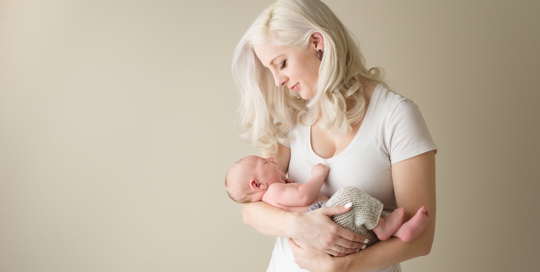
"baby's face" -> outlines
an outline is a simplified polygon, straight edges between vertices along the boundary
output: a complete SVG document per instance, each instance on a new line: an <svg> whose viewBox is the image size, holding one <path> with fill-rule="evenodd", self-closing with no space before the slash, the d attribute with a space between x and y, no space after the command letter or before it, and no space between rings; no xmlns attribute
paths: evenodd
<svg viewBox="0 0 540 272"><path fill-rule="evenodd" d="M276 183L287 183L287 179L285 173L283 173L273 158L264 158L256 156L248 156L237 161L229 170L227 174L226 183L227 192L232 199L239 203L244 203L260 201L262 197L270 185Z"/></svg>

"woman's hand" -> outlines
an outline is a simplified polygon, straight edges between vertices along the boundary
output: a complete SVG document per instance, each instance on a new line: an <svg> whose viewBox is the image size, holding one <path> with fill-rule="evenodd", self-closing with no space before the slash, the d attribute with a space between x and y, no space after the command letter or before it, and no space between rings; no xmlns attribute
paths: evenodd
<svg viewBox="0 0 540 272"><path fill-rule="evenodd" d="M330 217L337 214L342 214L350 210L350 207L347 208L343 205L334 207L325 207L303 214L297 214L296 219L291 222L289 226L289 233L296 243L303 247L312 247L330 255L338 257L345 256L351 253L355 253L359 249L367 242L364 236L345 229L333 222Z"/></svg>
<svg viewBox="0 0 540 272"><path fill-rule="evenodd" d="M322 271L327 272L332 271L336 271L337 263L336 264L337 258L334 258L327 254L319 250L312 247L300 244L296 241L290 238L289 237L289 242L292 252L294 256L294 261L300 268L308 270L312 272Z"/></svg>

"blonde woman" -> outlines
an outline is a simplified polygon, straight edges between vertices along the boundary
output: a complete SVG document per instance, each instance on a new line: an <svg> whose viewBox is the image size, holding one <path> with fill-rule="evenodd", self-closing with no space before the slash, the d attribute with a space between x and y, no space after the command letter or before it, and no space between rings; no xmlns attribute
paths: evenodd
<svg viewBox="0 0 540 272"><path fill-rule="evenodd" d="M378 68L367 69L359 48L352 36L327 6L318 0L277 0L264 10L244 35L236 48L232 68L242 95L241 122L245 131L244 138L260 149L266 157L272 156L293 181L303 183L309 181L309 169L321 162L332 169L320 193L330 196L341 187L354 186L380 200L387 211L402 207L407 211L405 220L410 219L421 206L426 206L430 216L427 227L415 240L405 243L398 239L392 238L365 248L366 237L346 230L333 223L330 216L348 211L344 206L325 208L302 214L290 213L261 202L243 204L243 222L264 234L278 237L267 272L315 271L400 271L400 262L430 253L434 237L436 211L435 190L435 157L436 149L419 109L412 101L389 90L382 77L382 71Z"/></svg>

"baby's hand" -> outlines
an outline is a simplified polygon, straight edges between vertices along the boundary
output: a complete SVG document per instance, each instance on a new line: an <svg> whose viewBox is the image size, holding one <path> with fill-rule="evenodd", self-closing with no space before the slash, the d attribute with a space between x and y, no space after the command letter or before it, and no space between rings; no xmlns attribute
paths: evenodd
<svg viewBox="0 0 540 272"><path fill-rule="evenodd" d="M323 164L319 163L312 168L311 176L314 177L319 177L326 178L327 175L330 169L326 166Z"/></svg>

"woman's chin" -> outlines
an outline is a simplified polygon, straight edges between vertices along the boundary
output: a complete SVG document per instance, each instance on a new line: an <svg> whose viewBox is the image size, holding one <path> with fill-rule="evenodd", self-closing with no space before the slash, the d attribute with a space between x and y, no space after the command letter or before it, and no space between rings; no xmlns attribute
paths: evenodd
<svg viewBox="0 0 540 272"><path fill-rule="evenodd" d="M304 90L300 90L296 92L293 92L298 96L305 100L307 100L311 98L309 95L304 92L302 91Z"/></svg>
<svg viewBox="0 0 540 272"><path fill-rule="evenodd" d="M306 92L305 90L301 89L300 89L292 92L299 96L303 99L305 100L309 100L315 97L314 92Z"/></svg>
<svg viewBox="0 0 540 272"><path fill-rule="evenodd" d="M305 100L309 100L313 98L314 96L311 94L299 93L300 97Z"/></svg>

